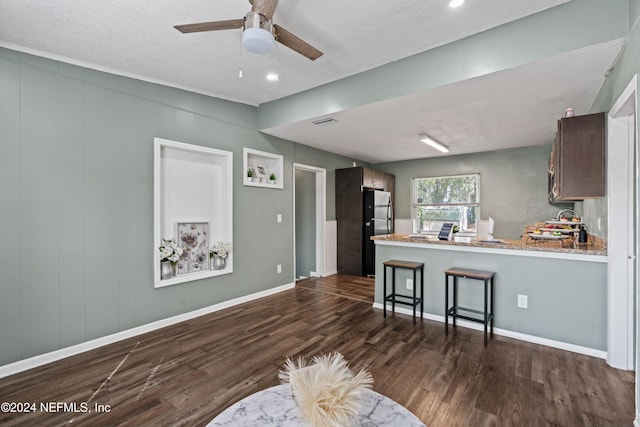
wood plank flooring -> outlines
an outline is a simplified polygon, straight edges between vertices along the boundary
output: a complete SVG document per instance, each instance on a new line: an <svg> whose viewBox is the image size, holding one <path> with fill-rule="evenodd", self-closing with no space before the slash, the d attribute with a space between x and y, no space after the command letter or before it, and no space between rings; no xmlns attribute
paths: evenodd
<svg viewBox="0 0 640 427"><path fill-rule="evenodd" d="M482 332L461 328L445 337L442 323L425 320L412 327L412 317L397 314L383 319L381 311L372 309L373 284L371 280L346 276L306 280L294 289L129 339L0 380L0 402L57 402L76 403L79 407L76 413L66 412L0 413L0 426L86 425L100 426L203 426L231 404L248 395L278 383L277 374L286 357L340 351L354 369L367 368L374 377L374 389L407 407L430 427L461 426L631 426L634 414L634 373L610 368L602 360L497 336L484 348ZM99 413L95 411L95 403L110 411ZM83 401L92 412L82 413Z"/></svg>
<svg viewBox="0 0 640 427"><path fill-rule="evenodd" d="M311 278L300 280L296 283L296 287L314 290L332 295L339 296L373 304L374 300L374 282L372 278L344 275L332 275L332 276L321 278Z"/></svg>

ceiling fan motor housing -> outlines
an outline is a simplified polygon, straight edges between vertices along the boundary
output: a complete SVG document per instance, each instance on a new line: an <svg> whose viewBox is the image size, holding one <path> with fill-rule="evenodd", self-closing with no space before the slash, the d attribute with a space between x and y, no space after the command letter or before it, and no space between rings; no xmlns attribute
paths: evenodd
<svg viewBox="0 0 640 427"><path fill-rule="evenodd" d="M244 48L249 51L256 54L263 55L272 51L275 46L275 39L273 34L271 20L262 14L252 11L247 13L244 19L244 27L242 43Z"/></svg>

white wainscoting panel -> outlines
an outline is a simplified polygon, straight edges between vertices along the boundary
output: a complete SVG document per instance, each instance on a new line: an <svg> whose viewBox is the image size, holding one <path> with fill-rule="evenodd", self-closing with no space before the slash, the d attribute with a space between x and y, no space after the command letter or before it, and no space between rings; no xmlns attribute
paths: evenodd
<svg viewBox="0 0 640 427"><path fill-rule="evenodd" d="M337 220L331 220L326 222L325 227L325 276L337 274Z"/></svg>

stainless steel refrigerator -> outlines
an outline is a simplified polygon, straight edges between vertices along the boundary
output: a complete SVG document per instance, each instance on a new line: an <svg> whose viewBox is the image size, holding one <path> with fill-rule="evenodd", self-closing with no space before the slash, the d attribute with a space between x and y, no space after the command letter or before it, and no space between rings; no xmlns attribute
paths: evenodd
<svg viewBox="0 0 640 427"><path fill-rule="evenodd" d="M391 193L384 191L365 189L363 193L364 226L363 239L363 258L364 274L368 276L375 276L375 244L370 238L375 235L390 234L393 232L393 209L391 199Z"/></svg>

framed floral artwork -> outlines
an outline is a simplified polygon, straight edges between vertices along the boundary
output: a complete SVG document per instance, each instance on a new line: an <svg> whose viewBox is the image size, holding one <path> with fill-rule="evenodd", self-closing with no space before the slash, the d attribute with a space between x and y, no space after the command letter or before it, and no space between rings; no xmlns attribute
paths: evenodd
<svg viewBox="0 0 640 427"><path fill-rule="evenodd" d="M201 271L205 270L209 270L209 222L190 222L188 223L177 223L177 235L178 245L184 249L182 255L178 261L177 266L177 274L183 274Z"/></svg>

